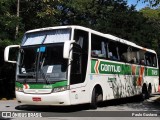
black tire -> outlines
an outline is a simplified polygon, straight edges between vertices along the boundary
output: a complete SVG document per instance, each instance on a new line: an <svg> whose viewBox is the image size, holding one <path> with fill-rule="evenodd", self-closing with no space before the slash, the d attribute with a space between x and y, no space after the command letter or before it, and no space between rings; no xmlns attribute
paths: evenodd
<svg viewBox="0 0 160 120"><path fill-rule="evenodd" d="M147 87L146 85L143 85L142 90L141 99L144 100L149 98Z"/></svg>
<svg viewBox="0 0 160 120"><path fill-rule="evenodd" d="M98 103L98 99L97 101L98 97L98 93L96 92L96 88L94 88L92 92L92 94L90 106L91 109L97 109Z"/></svg>
<svg viewBox="0 0 160 120"><path fill-rule="evenodd" d="M152 88L151 84L149 84L148 89L148 98L150 98L152 93Z"/></svg>

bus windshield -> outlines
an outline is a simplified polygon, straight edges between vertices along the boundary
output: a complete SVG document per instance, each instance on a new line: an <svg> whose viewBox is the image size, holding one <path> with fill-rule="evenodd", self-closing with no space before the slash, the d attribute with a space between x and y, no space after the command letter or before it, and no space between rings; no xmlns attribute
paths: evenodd
<svg viewBox="0 0 160 120"><path fill-rule="evenodd" d="M58 81L62 81L67 79L67 66L68 60L64 59L63 58L63 47L64 43L60 43L60 44L55 43L55 44L44 45L42 46L38 46L22 47L22 49L20 51L19 68L18 75L18 79L19 81L30 82L45 82L45 81L50 83Z"/></svg>

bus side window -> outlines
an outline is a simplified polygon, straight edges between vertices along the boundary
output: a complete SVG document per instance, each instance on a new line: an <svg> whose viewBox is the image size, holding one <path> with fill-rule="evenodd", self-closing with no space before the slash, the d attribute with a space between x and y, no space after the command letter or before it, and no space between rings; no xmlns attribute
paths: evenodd
<svg viewBox="0 0 160 120"><path fill-rule="evenodd" d="M141 65L145 65L145 62L144 57L145 51L144 50L140 50L138 51L139 55L139 64Z"/></svg>
<svg viewBox="0 0 160 120"><path fill-rule="evenodd" d="M143 64L143 62L141 61L140 60L140 52L139 54L140 49L133 47L130 46L128 49L128 53L127 58L128 56L128 62L132 64L140 64L140 62ZM141 60L142 60L145 58L141 58Z"/></svg>
<svg viewBox="0 0 160 120"><path fill-rule="evenodd" d="M140 65L145 65L144 59L141 59L140 61Z"/></svg>
<svg viewBox="0 0 160 120"><path fill-rule="evenodd" d="M147 51L145 54L145 65L147 66L151 66L150 55L149 51L148 53Z"/></svg>
<svg viewBox="0 0 160 120"><path fill-rule="evenodd" d="M109 59L114 60L118 61L117 60L119 61L120 59L118 51L117 43L115 42L110 41L108 45L108 51L109 49L108 54Z"/></svg>
<svg viewBox="0 0 160 120"><path fill-rule="evenodd" d="M92 34L91 37L92 41L91 39L91 57L96 58L106 59L107 57L107 51L106 47L107 49L107 44L105 39L103 37Z"/></svg>
<svg viewBox="0 0 160 120"><path fill-rule="evenodd" d="M153 58L153 67L157 67L157 62L156 55L154 55Z"/></svg>
<svg viewBox="0 0 160 120"><path fill-rule="evenodd" d="M155 54L150 52L146 52L145 55L145 65L153 67L156 67L157 66L156 55Z"/></svg>
<svg viewBox="0 0 160 120"><path fill-rule="evenodd" d="M119 57L121 58L119 58L121 62L127 62L127 50L128 46L125 44L119 43L118 45L118 49Z"/></svg>

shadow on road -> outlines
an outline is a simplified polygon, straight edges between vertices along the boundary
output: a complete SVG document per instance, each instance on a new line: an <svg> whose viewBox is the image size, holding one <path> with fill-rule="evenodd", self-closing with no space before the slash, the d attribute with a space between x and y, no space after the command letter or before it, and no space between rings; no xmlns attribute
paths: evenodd
<svg viewBox="0 0 160 120"><path fill-rule="evenodd" d="M124 109L125 112L125 110L126 109L122 107L127 106L129 108L130 108L134 110L150 111L154 111L158 110L159 112L160 108L159 110L160 106L160 102L154 101L148 99L143 101L142 100L140 97L141 96L136 96L132 97L124 98L119 99L111 100L104 102L102 104L101 103L99 107L114 106L121 106L122 108L121 110L122 110ZM154 97L153 95L152 97Z"/></svg>
<svg viewBox="0 0 160 120"><path fill-rule="evenodd" d="M20 110L34 111L45 112L56 112L67 113L74 112L78 111L89 110L90 108L89 104L84 104L82 105L65 106L44 106L28 105L20 105L15 107L15 109ZM139 98L139 96L135 96L135 97L124 98L120 99L110 100L103 102L100 104L99 103L99 107L102 107L100 108L110 106L122 105L127 103L131 103L142 102Z"/></svg>
<svg viewBox="0 0 160 120"><path fill-rule="evenodd" d="M122 98L118 99L110 100L104 102L100 104L100 107L110 106L114 106L128 103L137 103L142 102L142 98L141 100L140 96L134 96L132 97Z"/></svg>
<svg viewBox="0 0 160 120"><path fill-rule="evenodd" d="M15 109L20 110L32 111L45 112L56 112L60 113L58 112L63 113L67 113L74 112L78 111L87 110L89 109L89 105L87 104L83 104L85 105L81 105L67 106L43 106L29 105L24 105L16 106Z"/></svg>

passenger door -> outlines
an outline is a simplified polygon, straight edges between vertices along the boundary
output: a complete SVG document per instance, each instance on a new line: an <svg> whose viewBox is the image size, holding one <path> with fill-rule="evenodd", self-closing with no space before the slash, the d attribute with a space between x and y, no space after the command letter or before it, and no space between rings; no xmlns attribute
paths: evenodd
<svg viewBox="0 0 160 120"><path fill-rule="evenodd" d="M73 59L71 63L71 69L70 74L71 72L70 79L70 96L71 104L74 104L85 103L88 99L86 87L87 81L85 81L86 79L87 66L88 60L88 32L76 29L75 30L74 40L76 41L76 44L73 45L73 52L72 57Z"/></svg>

